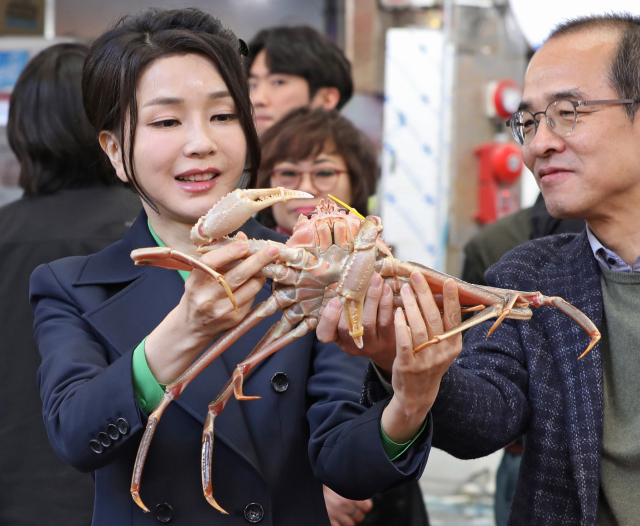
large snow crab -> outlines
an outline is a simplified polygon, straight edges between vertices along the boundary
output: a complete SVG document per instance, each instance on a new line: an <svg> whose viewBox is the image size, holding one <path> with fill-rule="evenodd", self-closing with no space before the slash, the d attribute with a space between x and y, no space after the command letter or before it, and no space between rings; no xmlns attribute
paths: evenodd
<svg viewBox="0 0 640 526"><path fill-rule="evenodd" d="M204 495L208 502L221 512L226 513L213 498L211 467L214 421L233 394L239 400L252 400L257 398L243 395L243 378L261 361L317 326L321 307L331 297L340 296L343 311L356 345L363 347L362 307L373 273L379 273L396 293L396 302L401 305L399 289L413 271L422 272L438 302L441 298L443 284L450 276L421 265L395 259L387 245L380 236L382 225L379 217L371 216L364 218L355 212L340 207L333 201L321 201L309 216L300 216L291 236L285 245L265 240L249 240L226 236L240 227L251 215L275 203L289 199L314 197L303 192L278 188L255 190L236 190L226 196L198 221L192 230L191 237L201 253L238 241L249 243L249 254L253 254L268 244L278 244L280 252L276 262L263 268L262 275L273 280L273 294L269 299L253 308L241 323L229 331L195 361L185 373L166 387L163 399L150 416L136 458L131 487L132 498L143 510L148 511L139 495L142 471L152 437L165 409L204 368L262 319L281 309L283 316L267 333L245 361L239 364L222 391L209 406L203 434L202 464L201 469ZM496 329L505 318L527 320L531 318L532 312L529 307L554 306L575 320L588 334L591 340L582 357L600 340L600 333L586 315L559 297L548 297L536 292L525 292L475 286L454 278L457 283L462 311L480 311L451 331L438 336L413 351L418 351L488 319L497 318L487 336ZM200 269L223 285L234 304L233 295L222 276L195 258L164 247L133 250L131 257L137 264L183 270Z"/></svg>

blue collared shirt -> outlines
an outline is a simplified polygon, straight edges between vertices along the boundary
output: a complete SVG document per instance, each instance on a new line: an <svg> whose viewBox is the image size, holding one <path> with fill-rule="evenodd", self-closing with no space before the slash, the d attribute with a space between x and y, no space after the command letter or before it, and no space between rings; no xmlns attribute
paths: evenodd
<svg viewBox="0 0 640 526"><path fill-rule="evenodd" d="M612 271L629 273L634 272L640 272L640 256L634 261L633 266L629 266L623 259L614 252L604 247L587 226L586 229L589 242L595 258L600 263L606 268Z"/></svg>

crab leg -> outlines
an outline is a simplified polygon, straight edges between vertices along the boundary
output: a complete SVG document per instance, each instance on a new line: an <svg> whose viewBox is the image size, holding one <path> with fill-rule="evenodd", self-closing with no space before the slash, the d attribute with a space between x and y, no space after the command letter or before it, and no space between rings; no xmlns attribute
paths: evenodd
<svg viewBox="0 0 640 526"><path fill-rule="evenodd" d="M238 307L232 292L225 280L224 276L214 270L197 259L181 252L167 247L151 247L149 248L142 248L133 250L130 256L137 265L163 268L173 270L179 270L190 271L195 268L205 273L218 282L225 290L237 313L239 312Z"/></svg>
<svg viewBox="0 0 640 526"><path fill-rule="evenodd" d="M238 365L232 376L216 399L209 405L203 433L202 462L202 475L203 489L206 500L215 508L227 515L227 512L213 499L212 480L212 455L214 435L214 426L215 418L221 414L233 394L239 400L254 400L260 397L248 397L243 394L242 387L244 379L259 362L270 356L296 339L316 328L318 321L315 317L304 318L296 328L280 336L283 330L292 326L291 322L284 315L280 322L274 326L261 342L243 362Z"/></svg>
<svg viewBox="0 0 640 526"><path fill-rule="evenodd" d="M152 438L158 423L167 406L174 400L178 398L190 382L206 367L244 334L259 323L262 319L271 315L283 307L282 303L293 302L289 297L294 292L281 288L278 292L254 308L241 323L229 331L203 354L176 380L167 386L160 404L149 416L148 422L139 447L135 462L130 491L133 499L144 511L149 512L148 508L143 503L139 495L142 472Z"/></svg>
<svg viewBox="0 0 640 526"><path fill-rule="evenodd" d="M476 314L458 326L451 330L435 337L429 341L422 344L415 348L413 352L416 353L434 344L439 343L444 340L467 329L494 317L500 317L504 309L504 305L496 304ZM507 318L521 320L527 320L531 318L532 314L531 310L527 308L512 308Z"/></svg>

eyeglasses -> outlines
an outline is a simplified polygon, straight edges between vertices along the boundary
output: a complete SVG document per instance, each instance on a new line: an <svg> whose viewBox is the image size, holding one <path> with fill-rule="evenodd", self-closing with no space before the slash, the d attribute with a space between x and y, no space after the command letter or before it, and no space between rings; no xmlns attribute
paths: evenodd
<svg viewBox="0 0 640 526"><path fill-rule="evenodd" d="M273 170L271 174L271 183L274 187L281 186L288 189L295 190L300 186L303 174L309 173L311 178L311 182L318 191L326 193L332 191L337 184L340 174L349 173L345 170L330 168L323 168L312 170L298 170L290 168Z"/></svg>
<svg viewBox="0 0 640 526"><path fill-rule="evenodd" d="M532 113L526 110L516 111L505 125L510 127L513 136L518 143L525 146L530 144L535 136L539 125L538 115L543 115L550 130L558 136L567 136L572 132L576 125L578 114L578 107L602 105L632 104L638 102L632 99L599 100L591 101L578 101L566 99L560 99L550 103L544 111Z"/></svg>

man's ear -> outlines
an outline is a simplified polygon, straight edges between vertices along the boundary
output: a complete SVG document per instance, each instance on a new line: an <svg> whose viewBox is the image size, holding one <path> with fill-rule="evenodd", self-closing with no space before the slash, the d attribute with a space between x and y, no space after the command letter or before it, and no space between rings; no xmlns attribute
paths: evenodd
<svg viewBox="0 0 640 526"><path fill-rule="evenodd" d="M108 157L111 163L114 168L119 179L124 182L129 182L124 169L122 149L118 141L113 133L108 131L102 131L99 135L99 142L101 147Z"/></svg>
<svg viewBox="0 0 640 526"><path fill-rule="evenodd" d="M322 87L316 92L310 103L311 108L322 108L326 110L331 110L336 108L340 100L340 91L335 87Z"/></svg>

